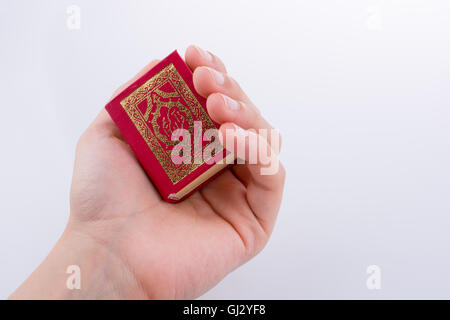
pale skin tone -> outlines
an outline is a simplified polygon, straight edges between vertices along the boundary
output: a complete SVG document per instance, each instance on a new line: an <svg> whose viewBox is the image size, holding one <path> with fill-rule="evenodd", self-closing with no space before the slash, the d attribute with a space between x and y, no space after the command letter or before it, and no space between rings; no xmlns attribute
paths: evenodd
<svg viewBox="0 0 450 320"><path fill-rule="evenodd" d="M242 164L233 166L199 191L180 203L172 204L164 202L148 178L106 111L102 110L95 120L83 134L78 142L70 197L70 218L65 231L46 259L9 298L16 299L182 299L197 298L215 285L229 273L253 257L265 246L273 229L282 197L285 175L283 165L274 175L260 175L261 164ZM195 89L207 99L207 108L211 117L220 124L226 142L230 138L225 131L236 125L244 129L271 129L269 124L235 81L227 73L224 65L218 57L195 46L189 46L185 55L186 62L193 72ZM78 265L81 270L81 290L70 290L66 288L67 270L68 265ZM115 95L158 62L153 61L131 80L118 90ZM274 142L265 140L258 148L267 148L272 153L278 153L273 148Z"/></svg>

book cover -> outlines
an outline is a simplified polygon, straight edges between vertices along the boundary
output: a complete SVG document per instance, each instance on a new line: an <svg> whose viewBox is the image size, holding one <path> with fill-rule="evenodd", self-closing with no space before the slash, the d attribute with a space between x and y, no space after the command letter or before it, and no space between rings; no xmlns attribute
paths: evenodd
<svg viewBox="0 0 450 320"><path fill-rule="evenodd" d="M161 195L163 199L169 202L177 202L188 196L210 180L228 165L230 153L225 150L215 138L205 139L204 133L211 129L216 130L219 126L209 118L206 108L206 99L202 97L195 91L192 78L192 73L178 53L175 51L130 85L106 105L106 109L137 157L141 165ZM211 148L211 142L216 142L216 148ZM179 143L184 140L184 144Z"/></svg>

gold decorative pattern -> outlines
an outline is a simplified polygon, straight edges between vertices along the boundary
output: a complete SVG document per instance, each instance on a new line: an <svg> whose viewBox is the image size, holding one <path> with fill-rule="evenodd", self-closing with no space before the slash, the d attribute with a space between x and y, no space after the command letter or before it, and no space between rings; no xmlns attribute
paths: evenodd
<svg viewBox="0 0 450 320"><path fill-rule="evenodd" d="M176 97L177 95L182 98L193 115L196 121L201 121L204 130L215 128L211 120L195 96L176 69L174 65L171 63L143 84L128 96L121 101L120 103L146 143L158 160L169 178L175 184L188 175L201 165L196 163L186 164L175 164L171 158L171 150L165 150L161 144L160 140L154 133L147 120L149 119L148 109L153 107L151 94L154 93L163 97ZM168 93L160 89L163 86L169 82L176 92ZM146 111L143 115L138 105L146 99L148 106ZM193 126L190 121L189 130L192 137L193 135Z"/></svg>

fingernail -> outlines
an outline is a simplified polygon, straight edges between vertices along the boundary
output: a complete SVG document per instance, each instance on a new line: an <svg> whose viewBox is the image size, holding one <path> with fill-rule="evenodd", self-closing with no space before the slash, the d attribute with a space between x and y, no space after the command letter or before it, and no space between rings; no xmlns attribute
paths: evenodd
<svg viewBox="0 0 450 320"><path fill-rule="evenodd" d="M222 95L223 98L226 106L231 110L234 111L236 111L240 109L240 103L237 101L225 95Z"/></svg>
<svg viewBox="0 0 450 320"><path fill-rule="evenodd" d="M212 61L212 55L208 52L201 48L197 46L195 46L195 47L201 56L205 59L210 62Z"/></svg>
<svg viewBox="0 0 450 320"><path fill-rule="evenodd" d="M215 81L218 85L223 85L225 82L225 78L223 74L213 69L209 68L208 68Z"/></svg>

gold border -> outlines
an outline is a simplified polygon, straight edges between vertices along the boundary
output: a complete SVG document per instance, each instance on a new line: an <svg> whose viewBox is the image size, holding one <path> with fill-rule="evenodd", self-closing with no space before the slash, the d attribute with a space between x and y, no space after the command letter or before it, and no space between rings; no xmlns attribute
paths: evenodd
<svg viewBox="0 0 450 320"><path fill-rule="evenodd" d="M143 84L128 96L121 101L120 103L146 143L158 160L169 178L175 185L202 164L183 164L177 165L171 160L170 151L165 151L147 124L141 112L137 106L150 95L153 91L157 90L166 83L170 82L177 92L184 100L194 115L196 119L202 122L203 130L207 130L215 127L211 120L195 96L176 69L174 65L171 63Z"/></svg>

